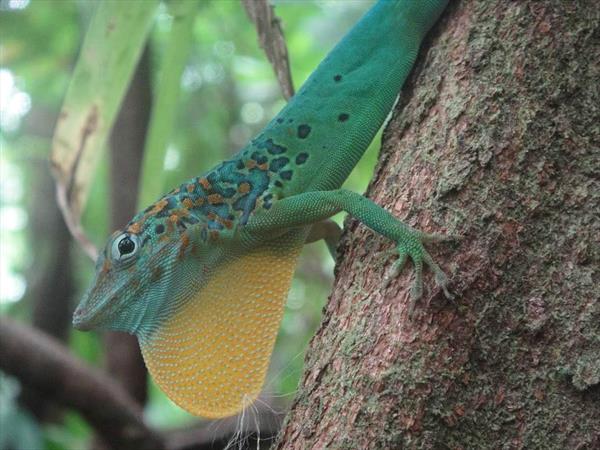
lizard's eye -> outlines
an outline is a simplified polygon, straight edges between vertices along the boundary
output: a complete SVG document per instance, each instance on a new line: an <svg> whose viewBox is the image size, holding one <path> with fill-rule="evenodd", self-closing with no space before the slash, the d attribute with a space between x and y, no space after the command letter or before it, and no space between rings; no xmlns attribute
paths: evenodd
<svg viewBox="0 0 600 450"><path fill-rule="evenodd" d="M136 235L125 233L123 233L116 238L113 242L111 252L112 259L115 261L124 261L131 258L136 254L139 247L139 239Z"/></svg>

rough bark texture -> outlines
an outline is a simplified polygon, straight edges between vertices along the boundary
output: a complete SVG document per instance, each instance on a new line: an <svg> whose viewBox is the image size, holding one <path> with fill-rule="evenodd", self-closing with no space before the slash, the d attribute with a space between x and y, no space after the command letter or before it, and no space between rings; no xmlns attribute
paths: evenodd
<svg viewBox="0 0 600 450"><path fill-rule="evenodd" d="M464 237L459 243L437 246L431 253L452 278L456 304L446 301L436 288L426 294L413 320L406 318L411 274L407 268L386 290L382 289L382 277L389 266L380 253L393 244L350 220L337 279L320 330L312 341L300 390L281 436L278 448L450 448L454 449L505 448L567 449L600 448L600 342L599 265L600 81L599 11L596 1L454 2L430 37L384 135L380 164L368 195L408 223L425 231L457 233ZM425 286L434 286L429 274Z"/></svg>

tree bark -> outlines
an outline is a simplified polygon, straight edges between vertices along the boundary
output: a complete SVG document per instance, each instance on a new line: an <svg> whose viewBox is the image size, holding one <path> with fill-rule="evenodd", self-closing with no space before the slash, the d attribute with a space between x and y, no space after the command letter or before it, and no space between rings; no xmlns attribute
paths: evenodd
<svg viewBox="0 0 600 450"><path fill-rule="evenodd" d="M321 326L311 343L299 392L282 432L277 448L446 448L457 449L492 448L600 449L600 311L599 296L600 106L600 19L596 2L490 1L453 3L427 41L384 135L380 163L367 194L402 220L424 231L462 234L459 243L437 245L431 253L452 278L455 303L446 301L429 274L424 281L429 288L411 321L407 316L412 272L408 268L385 290L382 279L391 261L384 261L380 252L393 244L349 219L336 280Z"/></svg>

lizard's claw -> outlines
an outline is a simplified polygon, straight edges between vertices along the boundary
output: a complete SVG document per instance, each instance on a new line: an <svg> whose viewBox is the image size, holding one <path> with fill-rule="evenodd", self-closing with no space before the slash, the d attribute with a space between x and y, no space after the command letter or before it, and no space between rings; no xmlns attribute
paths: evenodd
<svg viewBox="0 0 600 450"><path fill-rule="evenodd" d="M445 296L449 299L455 298L448 289L448 278L441 268L436 264L424 247L422 243L432 242L436 242L453 239L453 236L447 236L439 234L428 234L411 230L408 234L399 239L395 250L398 255L398 259L394 263L384 279L384 288L388 286L392 279L398 276L408 256L412 259L415 270L415 279L411 291L411 298L409 306L408 316L412 318L417 300L421 299L423 292L423 283L422 276L424 263L433 271L436 283L443 291Z"/></svg>

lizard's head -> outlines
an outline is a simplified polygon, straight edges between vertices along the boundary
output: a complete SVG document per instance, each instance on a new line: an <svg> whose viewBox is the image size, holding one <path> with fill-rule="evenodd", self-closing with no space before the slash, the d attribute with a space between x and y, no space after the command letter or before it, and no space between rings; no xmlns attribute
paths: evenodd
<svg viewBox="0 0 600 450"><path fill-rule="evenodd" d="M142 297L148 285L145 273L151 260L156 260L149 252L149 243L145 236L127 231L117 231L110 237L103 251L99 256L96 262L96 272L94 280L76 310L73 317L73 325L80 330L89 330L93 328L126 329L134 332L140 319L141 305L135 303Z"/></svg>
<svg viewBox="0 0 600 450"><path fill-rule="evenodd" d="M184 229L176 209L154 207L156 210L147 210L135 217L124 230L115 232L109 239L103 251L97 259L95 277L90 287L74 313L73 325L80 330L88 330L95 328L119 330L139 335L141 331L151 331L153 321L165 313L167 300L177 293L183 283L178 282L179 275L198 267L189 256L193 248L195 255L201 255L201 250L197 242L193 246L190 242L189 230ZM161 212L156 214L157 209Z"/></svg>

